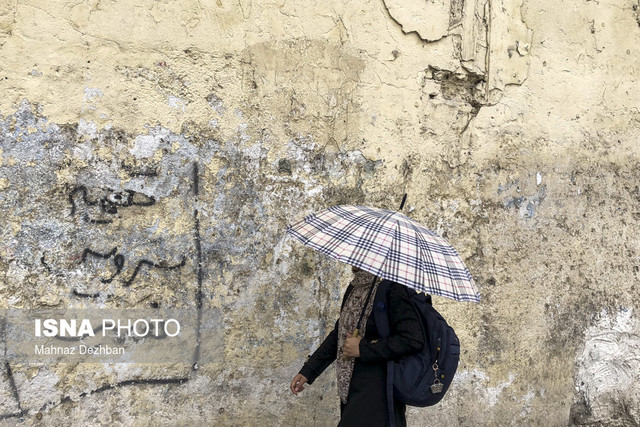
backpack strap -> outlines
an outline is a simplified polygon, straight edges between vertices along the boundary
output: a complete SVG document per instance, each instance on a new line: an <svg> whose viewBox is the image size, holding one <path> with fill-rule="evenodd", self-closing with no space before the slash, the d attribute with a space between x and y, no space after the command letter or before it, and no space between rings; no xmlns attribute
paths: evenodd
<svg viewBox="0 0 640 427"><path fill-rule="evenodd" d="M388 294L391 286L391 282L387 280L383 280L378 286L376 297L376 302L373 309L376 326L381 337L387 337L391 334L389 320ZM394 361L387 361L386 393L389 418L389 426L395 427L394 398L393 390L394 372Z"/></svg>
<svg viewBox="0 0 640 427"><path fill-rule="evenodd" d="M383 280L378 286L375 299L376 301L373 308L373 314L377 329L381 337L388 337L391 332L390 330L388 304L388 294L392 283L387 280Z"/></svg>
<svg viewBox="0 0 640 427"><path fill-rule="evenodd" d="M387 379L386 383L387 397L387 401L389 417L389 423L390 427L396 427L395 424L394 398L393 390L394 374L394 361L387 361Z"/></svg>

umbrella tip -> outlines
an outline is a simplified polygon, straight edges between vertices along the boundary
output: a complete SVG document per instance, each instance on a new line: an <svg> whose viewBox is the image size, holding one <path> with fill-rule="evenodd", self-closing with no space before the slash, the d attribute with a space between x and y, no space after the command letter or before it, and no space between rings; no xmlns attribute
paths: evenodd
<svg viewBox="0 0 640 427"><path fill-rule="evenodd" d="M404 193L404 194L399 210L401 212L406 202L407 197L407 193Z"/></svg>

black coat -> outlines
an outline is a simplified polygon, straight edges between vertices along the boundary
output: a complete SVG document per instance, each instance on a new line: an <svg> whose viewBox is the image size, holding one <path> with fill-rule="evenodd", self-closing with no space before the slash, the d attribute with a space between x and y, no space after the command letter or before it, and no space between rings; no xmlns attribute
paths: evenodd
<svg viewBox="0 0 640 427"><path fill-rule="evenodd" d="M395 360L418 351L423 347L424 341L418 317L411 303L408 292L414 292L399 284L393 282L389 288L388 305L390 336L381 339L372 312L367 321L364 335L359 345L360 357L356 357L346 405L341 404L341 412L340 427L381 427L389 425L386 391L386 361ZM338 328L338 320L334 328L320 346L307 360L300 372L311 383L337 358ZM396 426L406 426L405 405L394 399L394 407ZM377 294L374 303L374 310L380 306L381 295ZM348 286L342 303L342 307L353 287Z"/></svg>

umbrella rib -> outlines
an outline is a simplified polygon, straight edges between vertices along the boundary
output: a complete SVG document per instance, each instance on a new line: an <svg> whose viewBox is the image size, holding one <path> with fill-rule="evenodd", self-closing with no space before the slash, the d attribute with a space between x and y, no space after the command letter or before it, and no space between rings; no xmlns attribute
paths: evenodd
<svg viewBox="0 0 640 427"><path fill-rule="evenodd" d="M354 231L364 227L366 231L366 225L360 224L354 220L363 218L364 214L369 214L366 212L362 215L357 215L357 212L350 212L343 214L346 216L340 216L338 221L333 222L336 224L343 222L347 225L343 228L335 227L335 232L333 233L326 232L326 234L330 234L334 241L329 247L330 248L330 252L334 258L341 260L343 254L352 243L348 241L354 234ZM337 249L339 249L341 244L346 242L347 244L338 253ZM345 208L341 210L347 211ZM336 209L341 207L339 205ZM344 241L342 238L344 235Z"/></svg>
<svg viewBox="0 0 640 427"><path fill-rule="evenodd" d="M367 209L362 216L367 215L372 216L372 219L367 223L360 225L363 229L363 233L359 240L351 245L353 248L347 256L344 254L350 246L346 246L341 252L338 259L342 261L342 258L347 258L349 262L345 261L343 262L351 263L372 273L373 274L378 274L383 269L372 267L369 269L365 267L371 267L362 260L362 256L367 254L367 250L368 252L374 244L362 245L362 242L373 242L369 239L374 236L374 233L378 233L376 236L380 235L383 228L383 224L387 221L387 218L391 217L396 213L392 211L372 211ZM384 212L384 215L376 217L375 214L382 213ZM381 252L373 252L377 255L381 255ZM372 269L377 271L368 271Z"/></svg>
<svg viewBox="0 0 640 427"><path fill-rule="evenodd" d="M430 263L433 267L431 273L429 268L425 268L426 280L425 288L429 289L429 293L438 294L440 289L438 285L441 281L437 278L441 275L438 272L439 267L444 268L449 272L448 264L443 267L438 264L434 258L432 252L428 247L434 243L429 243L412 221L409 222L415 233L421 256L420 258L423 264L427 265ZM457 294L456 289L452 290ZM446 265L446 258L445 263Z"/></svg>
<svg viewBox="0 0 640 427"><path fill-rule="evenodd" d="M465 286L464 281L459 279L459 276L463 274L469 278L467 281L471 282L470 275L467 268L463 265L461 270L456 261L448 251L442 251L442 255L445 263L445 265L440 267L447 270L452 285L451 287L454 294L459 297L467 297L468 295L465 291L464 295L459 288L459 283L463 290L469 289L473 292L473 298L478 292L474 290L470 282L470 286ZM449 243L445 241L447 246L440 244L441 246L449 248L459 259L459 255ZM425 253L431 255L431 251L419 244L422 255ZM419 233L415 233L422 242L424 242L425 247L429 245L426 240ZM438 264L433 260L433 265L438 266ZM411 222L412 227L416 230L415 225ZM440 239L444 240L442 237L438 236ZM436 277L440 276L436 272ZM429 259L433 259L430 255Z"/></svg>

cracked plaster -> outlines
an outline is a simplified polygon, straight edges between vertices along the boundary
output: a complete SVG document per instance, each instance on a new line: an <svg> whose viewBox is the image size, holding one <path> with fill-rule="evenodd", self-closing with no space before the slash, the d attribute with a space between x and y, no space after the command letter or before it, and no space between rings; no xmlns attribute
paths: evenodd
<svg viewBox="0 0 640 427"><path fill-rule="evenodd" d="M438 408L409 409L410 425L562 425L598 422L610 426L636 416L637 393L624 394L616 381L602 393L597 376L622 362L613 354L588 350L602 336L621 343L635 358L636 342L620 338L611 314L624 306L629 325L637 323L638 227L638 108L638 8L613 2L564 3L503 0L431 2L411 15L390 0L376 2L190 1L92 2L88 3L3 1L0 10L0 49L5 60L0 66L0 205L5 213L0 228L0 298L3 308L119 304L141 307L153 303L192 306L198 293L197 254L201 250L203 305L221 311L225 323L218 364L148 367L129 365L4 366L0 398L3 421L53 424L88 419L104 424L167 423L258 425L335 425L338 409L331 369L298 399L286 394L287 382L334 322L349 270L283 238L285 224L328 204L361 203L393 208L406 190L412 216L450 240L466 260L484 295L480 306L435 299L437 305L461 337L463 353L456 384ZM114 274L114 265L97 260L81 264L82 249L89 243L106 252L117 243L127 262L110 284L102 281ZM154 196L155 205L120 208L121 219L88 202L130 194L139 201ZM140 258L178 262L184 254L186 264L177 270L148 269L124 288ZM200 244L194 240L194 209L198 213ZM441 19L429 22L428 7L436 7ZM195 161L198 173L198 198L193 198Z"/></svg>

